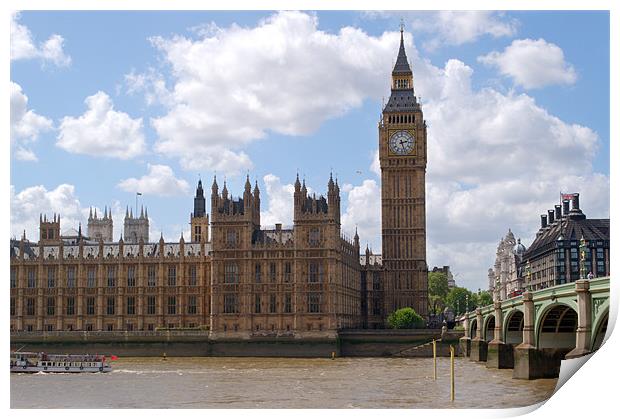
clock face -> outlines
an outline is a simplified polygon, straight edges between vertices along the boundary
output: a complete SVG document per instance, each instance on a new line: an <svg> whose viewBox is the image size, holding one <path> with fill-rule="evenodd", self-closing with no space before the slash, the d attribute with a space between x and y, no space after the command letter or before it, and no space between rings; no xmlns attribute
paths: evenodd
<svg viewBox="0 0 620 419"><path fill-rule="evenodd" d="M390 149L393 153L400 155L404 155L409 154L413 150L414 142L414 138L409 132L405 131L398 131L390 137L389 143Z"/></svg>

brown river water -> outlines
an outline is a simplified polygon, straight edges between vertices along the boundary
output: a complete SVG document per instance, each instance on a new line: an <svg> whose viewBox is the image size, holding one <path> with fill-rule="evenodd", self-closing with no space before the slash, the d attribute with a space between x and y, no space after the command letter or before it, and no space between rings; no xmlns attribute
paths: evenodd
<svg viewBox="0 0 620 419"><path fill-rule="evenodd" d="M10 374L10 408L503 408L527 406L548 399L555 389L556 379L527 381L511 379L512 370L494 370L462 358L455 358L455 402L450 401L450 358L438 358L437 381L433 380L433 360L428 358L340 358L334 359L278 358L207 358L120 358L112 363L112 373L55 374Z"/></svg>

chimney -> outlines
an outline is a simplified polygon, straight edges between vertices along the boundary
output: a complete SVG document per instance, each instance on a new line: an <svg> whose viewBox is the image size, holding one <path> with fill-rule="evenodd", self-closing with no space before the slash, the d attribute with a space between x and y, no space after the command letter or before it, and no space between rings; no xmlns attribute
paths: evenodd
<svg viewBox="0 0 620 419"><path fill-rule="evenodd" d="M563 199L563 216L566 217L569 215L569 200L565 199L564 201Z"/></svg>
<svg viewBox="0 0 620 419"><path fill-rule="evenodd" d="M282 227L282 224L280 223L276 223L275 226L275 230L277 231L281 231Z"/></svg>
<svg viewBox="0 0 620 419"><path fill-rule="evenodd" d="M553 224L554 222L554 210L548 210L548 221L549 225Z"/></svg>
<svg viewBox="0 0 620 419"><path fill-rule="evenodd" d="M562 218L561 209L561 205L555 205L555 220L558 221Z"/></svg>
<svg viewBox="0 0 620 419"><path fill-rule="evenodd" d="M579 203L579 193L575 193L574 195L573 193L572 204L572 210L576 212L580 212Z"/></svg>
<svg viewBox="0 0 620 419"><path fill-rule="evenodd" d="M541 215L541 228L546 228L547 226L547 215Z"/></svg>

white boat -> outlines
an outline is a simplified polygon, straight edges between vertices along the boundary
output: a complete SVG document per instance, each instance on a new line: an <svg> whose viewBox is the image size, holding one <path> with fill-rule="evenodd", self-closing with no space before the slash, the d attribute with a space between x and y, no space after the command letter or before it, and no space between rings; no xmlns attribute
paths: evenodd
<svg viewBox="0 0 620 419"><path fill-rule="evenodd" d="M10 371L15 372L28 373L45 372L68 373L99 372L109 372L113 370L110 364L106 361L106 357L101 355L57 355L47 354L43 352L38 353L30 352L11 352L11 364ZM112 359L117 358L113 356Z"/></svg>

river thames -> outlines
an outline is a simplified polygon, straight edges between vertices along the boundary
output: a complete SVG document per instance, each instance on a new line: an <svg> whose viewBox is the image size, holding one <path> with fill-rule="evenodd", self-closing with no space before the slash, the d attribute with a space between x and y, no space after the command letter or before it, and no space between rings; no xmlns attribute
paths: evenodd
<svg viewBox="0 0 620 419"><path fill-rule="evenodd" d="M483 364L478 364L462 358L455 358L456 401L450 403L450 358L438 358L438 378L433 381L433 361L429 358L341 358L334 359L278 358L207 358L120 358L112 363L114 369L111 373L57 374L10 374L11 408L451 408L502 408L526 406L545 400L553 394L557 379L527 381L511 379L512 370L487 369Z"/></svg>

